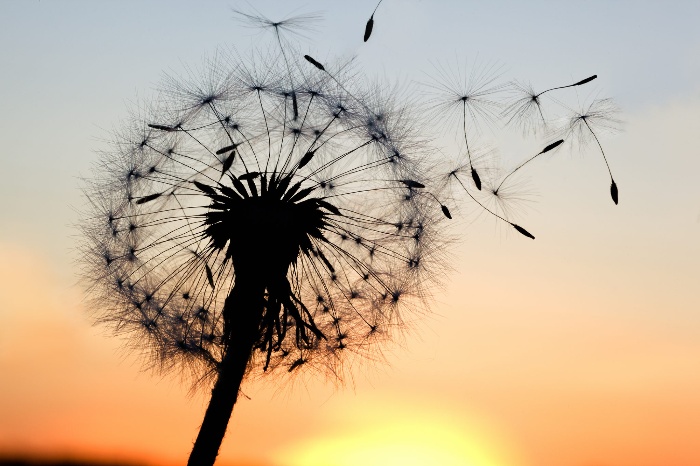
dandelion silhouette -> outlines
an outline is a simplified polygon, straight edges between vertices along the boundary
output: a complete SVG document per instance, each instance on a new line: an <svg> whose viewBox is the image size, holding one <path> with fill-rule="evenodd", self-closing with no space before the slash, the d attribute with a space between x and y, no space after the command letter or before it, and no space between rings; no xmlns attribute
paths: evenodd
<svg viewBox="0 0 700 466"><path fill-rule="evenodd" d="M233 55L209 65L204 83L183 83L170 77L156 103L133 118L119 134L85 191L91 203L90 219L85 222L85 274L91 281L98 319L146 350L161 370L186 368L197 381L214 379L211 399L189 460L190 466L214 463L243 380L251 373L296 372L310 366L340 376L345 360L373 354L374 345L390 337L402 325L401 313L422 308L431 277L427 269L438 246L439 223L452 215L426 187L433 175L408 112L378 89L327 71L320 63L289 48L278 34L304 22L296 18L273 22L258 17L259 24L274 29L280 50L245 61Z"/></svg>
<svg viewBox="0 0 700 466"><path fill-rule="evenodd" d="M428 85L436 95L431 102L433 110L449 119L456 110L466 150L466 163L444 176L441 161L421 137L409 104L399 102L391 90L362 82L345 64L323 63L298 51L284 35L301 35L317 15L298 15L274 22L260 15L236 11L248 24L273 32L275 47L245 59L237 53L221 54L205 64L203 79L167 78L153 103L141 106L114 139L84 190L90 207L83 224L84 278L90 283L96 319L130 340L160 371L180 370L194 378L196 387L214 386L188 465L213 465L244 380L263 374L293 374L314 369L339 378L355 358L370 357L405 324L402 316L427 309L426 297L439 268L444 222L453 216L436 186L444 179L458 184L479 207L533 240L534 235L476 198L471 189L504 202L508 178L535 158L556 148L566 138L598 140L595 131L611 122L605 101L597 101L570 119L565 135L514 169L499 182L487 180L485 193L475 165L479 157L470 132L478 130L478 119L497 120L503 107L494 97L504 86L495 84L498 68L488 67L454 79L441 70L440 81ZM379 2L366 26L365 41L369 40ZM617 204L617 189L613 180L610 193ZM585 84L594 78L547 91ZM467 171L473 185L460 178Z"/></svg>

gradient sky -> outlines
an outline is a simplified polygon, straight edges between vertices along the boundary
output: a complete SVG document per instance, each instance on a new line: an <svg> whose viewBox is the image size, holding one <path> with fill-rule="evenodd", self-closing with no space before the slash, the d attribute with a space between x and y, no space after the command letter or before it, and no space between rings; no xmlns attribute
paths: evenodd
<svg viewBox="0 0 700 466"><path fill-rule="evenodd" d="M441 1L385 0L375 16L375 32L367 45L360 38L374 2L301 1L259 1L255 7L273 18L296 12L323 11L324 21L303 46L317 57L354 56L367 75L405 82L426 80L434 64L466 59L502 63L505 79L526 79L541 89L598 74L599 78L580 95L613 96L622 110L625 131L603 140L621 193L619 207L610 202L604 166L594 150L559 152L532 171L531 183L538 193L534 207L521 215L538 240L529 241L483 218L456 226L462 241L456 245L444 288L436 294L433 313L387 352L388 364L361 366L342 389L325 379L303 378L278 387L273 380L246 385L222 448L220 464L256 466L442 465L477 466L692 466L700 465L700 299L698 295L700 272L700 155L697 146L700 105L700 1ZM5 1L0 16L0 401L0 454L12 452L142 460L158 466L184 463L207 404L206 390L190 394L188 384L142 371L139 362L99 328L91 328L75 272L78 212L83 204L79 186L112 128L126 115L126 103L148 94L166 70L178 71L225 45L247 51L261 36L235 22L230 8L246 3L163 1ZM505 162L511 152L531 144L505 139Z"/></svg>

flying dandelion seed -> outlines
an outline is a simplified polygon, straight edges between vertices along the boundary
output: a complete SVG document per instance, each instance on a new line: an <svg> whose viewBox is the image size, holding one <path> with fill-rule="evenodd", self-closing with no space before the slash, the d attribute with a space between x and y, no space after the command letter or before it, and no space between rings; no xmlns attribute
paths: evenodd
<svg viewBox="0 0 700 466"><path fill-rule="evenodd" d="M603 108L594 106L575 114L576 118L570 118L564 130L549 130L547 134L556 134L560 139L552 143L508 173L501 175L500 181L487 174L488 181L483 180L482 168L477 167L474 148L480 143L481 134L479 130L480 123L487 123L492 129L495 122L506 128L515 122L521 124L526 134L549 126L543 108L541 97L551 92L582 86L596 79L597 74L567 85L553 87L537 93L532 87L513 80L508 86L497 83L501 68L493 66L474 66L469 73L464 67L436 66L436 78L427 83L428 105L434 117L443 121L454 131L457 122L460 126L456 131L462 135L466 151L466 163L460 163L448 172L447 182L455 184L467 194L468 199L476 203L482 211L515 227L509 219L510 208L505 204L509 202L519 203L527 196L521 196L514 192L515 185L508 186L507 193L502 189L511 176L538 157L560 146L564 139L572 140L573 144L585 143L587 139L596 139L607 164L602 147L596 133L600 126L613 122L608 115L603 116ZM516 101L504 104L500 99L501 93L507 86L520 97ZM618 189L611 172L611 196L616 204L618 200ZM527 237L534 238L528 231L518 226L515 230ZM480 193L485 185L485 197L469 190L473 187ZM556 99L550 98L561 107L568 108ZM471 179L471 183L464 181L467 176ZM593 124L584 124L589 120L593 120Z"/></svg>
<svg viewBox="0 0 700 466"><path fill-rule="evenodd" d="M504 109L504 115L507 119L506 124L518 123L522 128L524 133L536 133L539 129L547 127L548 123L543 111L542 106L541 96L552 91L581 86L590 82L596 79L598 75L593 75L589 77L572 84L550 88L540 92L536 92L530 84L521 83L516 81L509 83L511 93L517 98Z"/></svg>
<svg viewBox="0 0 700 466"><path fill-rule="evenodd" d="M492 207L487 206L485 201L479 199L472 193L461 179L457 170L453 170L449 175L450 181L455 180L458 184L473 202L477 204L482 211L487 213L497 219L506 223L511 226L519 233L531 239L536 239L529 231L508 219L507 214L508 209L506 203L515 199L509 191L508 196L506 196L496 188L489 187L487 194L490 196L501 209L501 213L499 213Z"/></svg>
<svg viewBox="0 0 700 466"><path fill-rule="evenodd" d="M596 144L600 151L604 161L611 180L610 190L611 198L617 206L619 200L619 196L617 184L614 180L610 166L604 150L599 138L599 133L604 132L618 132L621 122L617 117L619 110L612 100L608 98L603 99L594 99L588 104L583 105L580 110L570 110L570 114L566 125L560 132L565 138L570 138L573 143L581 147L586 146L591 140L595 140Z"/></svg>
<svg viewBox="0 0 700 466"><path fill-rule="evenodd" d="M470 128L474 129L477 135L480 123L492 124L501 116L502 103L497 98L504 85L497 82L502 70L497 65L475 66L467 73L466 63L456 69L439 65L435 66L436 78L425 84L428 90L430 107L434 116L441 119L449 126L460 126L457 130L462 136L466 154L466 162L449 171L446 184L456 183L481 210L513 227L516 231L525 236L534 239L533 235L522 227L510 221L506 215L508 208L504 205L508 198L515 199L517 196L500 196L498 188L494 188L489 180L489 187L484 194L489 198L495 198L495 204L501 209L500 214L492 207L487 206L477 193L482 191L482 179L476 166L482 163L478 159L492 159L494 154L490 151L481 151L470 134ZM478 192L472 193L468 184L463 179L468 176ZM492 166L486 171L494 171Z"/></svg>
<svg viewBox="0 0 700 466"><path fill-rule="evenodd" d="M84 224L84 276L90 281L97 319L145 349L156 367L164 371L185 370L197 381L214 381L210 402L188 464L213 464L244 378L253 373L295 373L311 367L341 377L346 360L372 355L375 347L402 326L401 314L426 308L424 297L434 278L430 268L440 247L440 224L452 214L427 187L433 183L429 151L423 150L408 110L379 87L335 77L313 58L303 56L280 39L280 50L273 55L257 54L247 62L234 54L205 64L204 81L168 79L154 104L138 113L120 133L85 188L91 207ZM261 26L282 30L292 29L293 22L272 22L257 18Z"/></svg>
<svg viewBox="0 0 700 466"><path fill-rule="evenodd" d="M494 190L494 194L497 194L499 190L510 176L514 174L519 170L539 156L553 150L563 144L564 140L560 139L548 145L542 150L524 162L519 165L505 176Z"/></svg>
<svg viewBox="0 0 700 466"><path fill-rule="evenodd" d="M460 130L465 144L469 166L470 175L477 189L481 191L481 179L472 161L473 141L470 146L469 128L478 130L480 121L490 122L497 118L502 104L494 97L504 86L496 83L501 73L500 67L492 65L482 67L474 66L467 74L466 63L455 71L448 67L436 65L436 78L426 84L432 95L431 105L437 117L453 122L458 113L461 126Z"/></svg>

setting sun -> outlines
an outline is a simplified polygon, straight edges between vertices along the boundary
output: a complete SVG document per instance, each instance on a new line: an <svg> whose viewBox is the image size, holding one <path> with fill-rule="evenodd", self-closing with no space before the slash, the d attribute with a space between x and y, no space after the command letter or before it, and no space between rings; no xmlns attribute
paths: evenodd
<svg viewBox="0 0 700 466"><path fill-rule="evenodd" d="M438 464L442 466L508 466L516 464L504 454L505 449L485 425L471 425L440 414L415 412L411 416L406 408L402 414L366 419L362 424L356 423L350 427L331 432L321 437L293 447L279 456L278 461L286 466L352 466L360 464L368 466L420 466L428 464Z"/></svg>

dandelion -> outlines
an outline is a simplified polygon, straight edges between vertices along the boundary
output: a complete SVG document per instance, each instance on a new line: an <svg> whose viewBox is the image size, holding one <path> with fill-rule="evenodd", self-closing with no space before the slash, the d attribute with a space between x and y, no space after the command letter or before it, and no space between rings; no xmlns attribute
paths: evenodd
<svg viewBox="0 0 700 466"><path fill-rule="evenodd" d="M491 155L478 140L479 121L491 122L501 116L497 66L477 68L454 79L438 66L438 79L431 83L433 113L457 122L466 157L446 176L441 174L439 151L430 149L417 124L412 101L399 101L397 90L363 82L347 63L324 63L292 46L284 35L303 36L304 28L316 21L317 15L296 15L276 22L256 13L235 12L250 24L274 33L274 50L254 53L248 58L222 52L204 64L203 72L188 71L188 77L167 77L154 101L137 108L109 146L84 189L89 204L82 227L84 276L92 293L95 317L144 353L158 371L180 371L195 380L196 387L214 386L188 465L213 465L244 380L262 375L292 376L307 371L320 371L340 379L354 359L371 357L405 325L405 317L427 309L427 296L441 268L445 221L454 217L436 184L443 180L457 184L480 208L531 239L535 236L508 218L505 200L519 198L505 180L537 157L561 145L562 140L554 141L497 182L483 160ZM569 121L564 139L594 138L603 151L595 131L613 122L604 101L597 101ZM365 28L365 42L370 38L379 1ZM595 77L547 91L584 84ZM617 188L613 180L610 190L617 204ZM483 199L492 195L497 207ZM532 95L537 106L542 93Z"/></svg>
<svg viewBox="0 0 700 466"><path fill-rule="evenodd" d="M313 367L340 376L347 360L372 355L377 343L390 338L403 321L400 315L425 308L425 296L434 276L431 265L440 246L441 222L452 214L430 189L435 173L407 109L377 87L336 76L311 57L305 57L279 40L280 51L271 55L259 54L247 62L237 55L221 56L205 67L204 81L168 79L155 103L139 111L116 136L109 152L105 154L85 190L90 206L83 226L84 276L90 281L96 318L144 350L159 370L183 370L199 382L212 381L211 398L188 464L213 465L244 379L261 373L293 374ZM294 21L258 21L278 32L294 25Z"/></svg>

